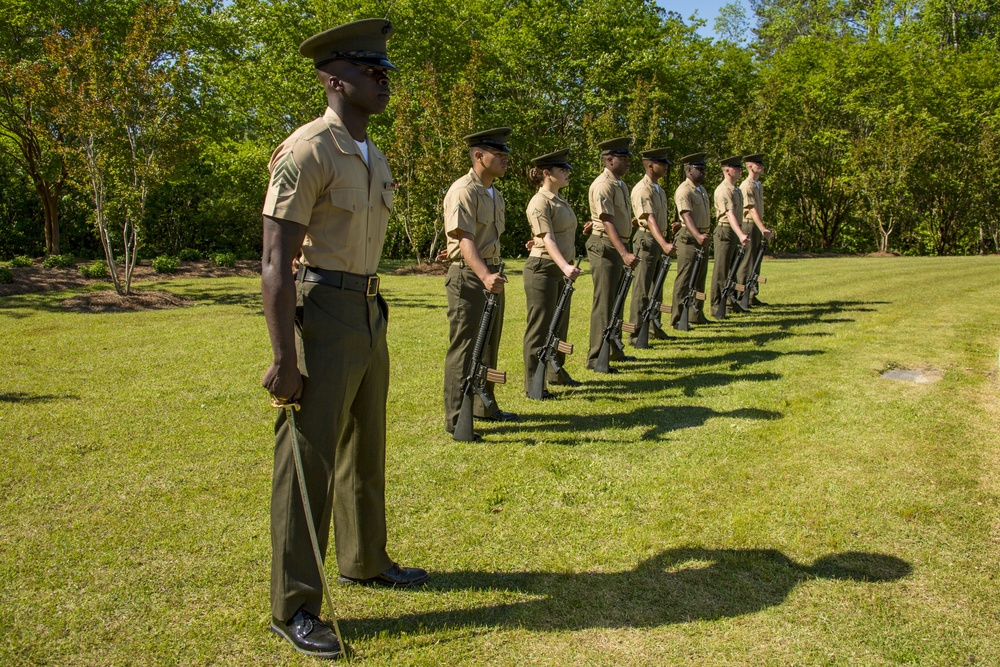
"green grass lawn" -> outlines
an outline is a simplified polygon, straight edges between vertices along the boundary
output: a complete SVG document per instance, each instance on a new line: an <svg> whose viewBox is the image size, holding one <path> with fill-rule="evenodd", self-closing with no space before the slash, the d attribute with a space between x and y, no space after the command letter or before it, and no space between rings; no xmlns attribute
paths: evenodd
<svg viewBox="0 0 1000 667"><path fill-rule="evenodd" d="M579 280L569 338L578 347L567 368L586 384L540 404L523 397L524 300L519 263L512 263L500 366L509 375L499 403L523 416L520 424L480 425L485 443L456 443L443 431L442 373L447 334L443 278L387 276L382 287L391 307L388 484L390 554L403 564L427 567L434 577L423 591L399 592L333 587L338 615L357 662L372 665L1000 665L1000 387L1000 257L803 259L767 261L762 296L771 306L659 342L614 377L584 371L591 286L589 275ZM190 308L122 314L79 314L58 306L76 291L0 298L0 665L314 665L268 632L269 508L273 413L258 382L270 356L256 278L167 280L156 285L196 301ZM879 372L892 367L938 370L941 381L924 385L882 380Z"/></svg>

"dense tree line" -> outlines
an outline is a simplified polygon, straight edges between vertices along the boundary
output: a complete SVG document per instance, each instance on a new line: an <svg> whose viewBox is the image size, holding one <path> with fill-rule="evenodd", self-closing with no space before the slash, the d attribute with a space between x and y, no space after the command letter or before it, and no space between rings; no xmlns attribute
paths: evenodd
<svg viewBox="0 0 1000 667"><path fill-rule="evenodd" d="M703 149L716 158L759 151L768 155L767 212L783 251L892 251L914 254L996 253L1000 239L1000 204L995 184L1000 173L1000 0L752 0L749 17L737 3L724 8L716 22L717 41L700 37L693 22L644 0L446 1L184 0L0 1L0 256L70 252L101 256L103 236L115 262L190 248L259 254L261 206L270 151L295 127L323 112L324 100L308 63L297 54L298 42L321 29L356 18L386 15L398 29L389 46L398 66L391 107L370 126L374 139L389 156L399 188L386 245L387 256L427 259L442 245L440 204L448 184L468 169L462 135L491 126L512 125L513 166L501 183L509 207L505 254L520 255L529 232L523 209L532 192L523 174L528 157L570 146L575 170L568 196L581 218L586 215L587 186L600 169L596 143L611 136L632 135L639 149L666 145L678 156ZM641 178L638 163L628 182Z"/></svg>

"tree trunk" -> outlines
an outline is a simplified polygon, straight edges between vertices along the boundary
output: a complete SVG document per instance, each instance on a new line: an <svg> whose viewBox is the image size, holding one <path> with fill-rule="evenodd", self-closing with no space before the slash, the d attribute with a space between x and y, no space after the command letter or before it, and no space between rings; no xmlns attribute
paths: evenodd
<svg viewBox="0 0 1000 667"><path fill-rule="evenodd" d="M50 184L38 177L35 181L35 187L42 204L44 219L44 228L46 255L60 255L59 213L58 208L58 202L63 180Z"/></svg>

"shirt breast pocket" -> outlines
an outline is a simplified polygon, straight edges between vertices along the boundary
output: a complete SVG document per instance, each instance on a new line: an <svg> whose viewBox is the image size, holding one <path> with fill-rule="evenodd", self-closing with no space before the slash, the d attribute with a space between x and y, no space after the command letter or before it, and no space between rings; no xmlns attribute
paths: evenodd
<svg viewBox="0 0 1000 667"><path fill-rule="evenodd" d="M363 217L363 213L368 204L367 190L359 188L339 188L330 190L329 197L329 213L326 217L329 222L324 231L327 239L331 244L342 246L354 246L362 244L365 240L366 232L364 224L355 224L360 211Z"/></svg>

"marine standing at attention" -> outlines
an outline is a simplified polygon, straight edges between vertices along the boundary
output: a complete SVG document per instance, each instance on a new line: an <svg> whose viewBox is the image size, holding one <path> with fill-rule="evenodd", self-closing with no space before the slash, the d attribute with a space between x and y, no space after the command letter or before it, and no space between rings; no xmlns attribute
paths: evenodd
<svg viewBox="0 0 1000 667"><path fill-rule="evenodd" d="M486 301L484 289L498 296L498 304L490 336L484 349L483 363L495 368L503 325L505 276L500 274L500 236L505 228L505 208L503 196L495 186L495 181L506 172L510 150L506 144L511 128L495 128L464 137L472 163L470 171L452 184L446 194L443 205L444 225L447 238L447 257L451 262L445 283L447 292L450 345L446 355L444 384L445 428L449 434L454 434L462 402L461 382L468 370ZM478 395L473 398L473 414L475 418L493 421L517 421L517 414L500 410L494 394L494 383L486 382L485 389L493 399L496 410L486 415L483 403Z"/></svg>
<svg viewBox="0 0 1000 667"><path fill-rule="evenodd" d="M746 245L750 239L743 231L743 198L738 184L742 169L741 156L734 156L721 161L724 178L714 191L714 202L717 223L714 236L714 264L711 297L711 312L725 314L724 310L732 310L731 304L722 303L722 293L728 278L739 245Z"/></svg>
<svg viewBox="0 0 1000 667"><path fill-rule="evenodd" d="M586 367L591 369L595 367L602 343L604 330L612 319L615 296L626 265L633 268L638 264L639 258L627 248L626 242L632 231L632 217L628 188L621 179L628 170L632 138L623 137L601 142L599 146L605 168L592 183L589 190L589 203L592 227L592 233L586 244L594 285L592 311L590 321L590 345ZM612 359L623 360L621 355L612 353Z"/></svg>
<svg viewBox="0 0 1000 667"><path fill-rule="evenodd" d="M531 227L534 242L523 271L523 277L527 310L527 326L523 346L525 370L525 392L529 391L531 381L538 363L538 352L544 346L565 278L575 281L581 271L572 263L576 252L575 241L578 221L568 201L558 191L569 184L570 167L567 149L532 158L528 174L530 182L539 188L527 205L526 214ZM549 367L546 371L546 384L576 386L582 383L571 378L564 368L556 375ZM560 340L565 341L569 322L569 304L567 304L557 331ZM565 354L556 353L560 368L564 365ZM550 396L546 390L544 397Z"/></svg>
<svg viewBox="0 0 1000 667"><path fill-rule="evenodd" d="M630 308L630 321L638 331L643 310L647 307L661 256L674 252L674 245L666 240L667 231L669 227L669 201L666 193L658 183L665 174L671 162L667 158L668 148L660 148L640 152L646 175L633 186L631 194L632 211L640 223L633 236L633 252L639 257ZM658 338L667 338L658 328L653 327L649 333ZM636 333L631 333L630 342L634 344Z"/></svg>
<svg viewBox="0 0 1000 667"><path fill-rule="evenodd" d="M296 421L308 498L322 553L326 553L332 517L340 582L397 587L417 586L427 580L426 570L396 566L386 551L385 484L386 408L389 368L386 334L388 306L379 293L377 270L393 199L393 184L388 162L366 134L370 116L384 111L390 99L389 70L396 70L385 54L392 27L387 20L371 19L346 24L311 37L300 45L300 54L313 60L328 106L323 116L297 129L273 152L263 212L262 297L274 360L262 378L262 385L280 401L300 403ZM295 471L291 426L283 409L277 418L271 503L271 629L301 652L322 658L335 658L343 651L334 634L319 618L323 583L315 562ZM298 275L292 273L292 262L302 250Z"/></svg>
<svg viewBox="0 0 1000 667"><path fill-rule="evenodd" d="M671 325L676 328L681 316L680 305L694 269L695 250L705 247L708 241L711 216L708 196L702 184L705 179L705 153L696 153L681 158L685 173L685 180L675 189L674 200L682 225L675 239L678 261L678 271L674 283L671 316ZM704 292L707 273L707 257L700 264L695 284L699 292ZM693 324L705 321L701 313L702 305L698 303L689 315L689 321Z"/></svg>
<svg viewBox="0 0 1000 667"><path fill-rule="evenodd" d="M764 154L752 154L743 157L748 174L741 184L740 189L744 200L743 223L743 231L750 236L750 244L742 262L738 276L739 282L745 285L749 279L753 264L760 249L763 237L770 241L773 237L773 232L764 225L764 207L762 187L760 179L764 171ZM754 296L751 305L765 305Z"/></svg>

